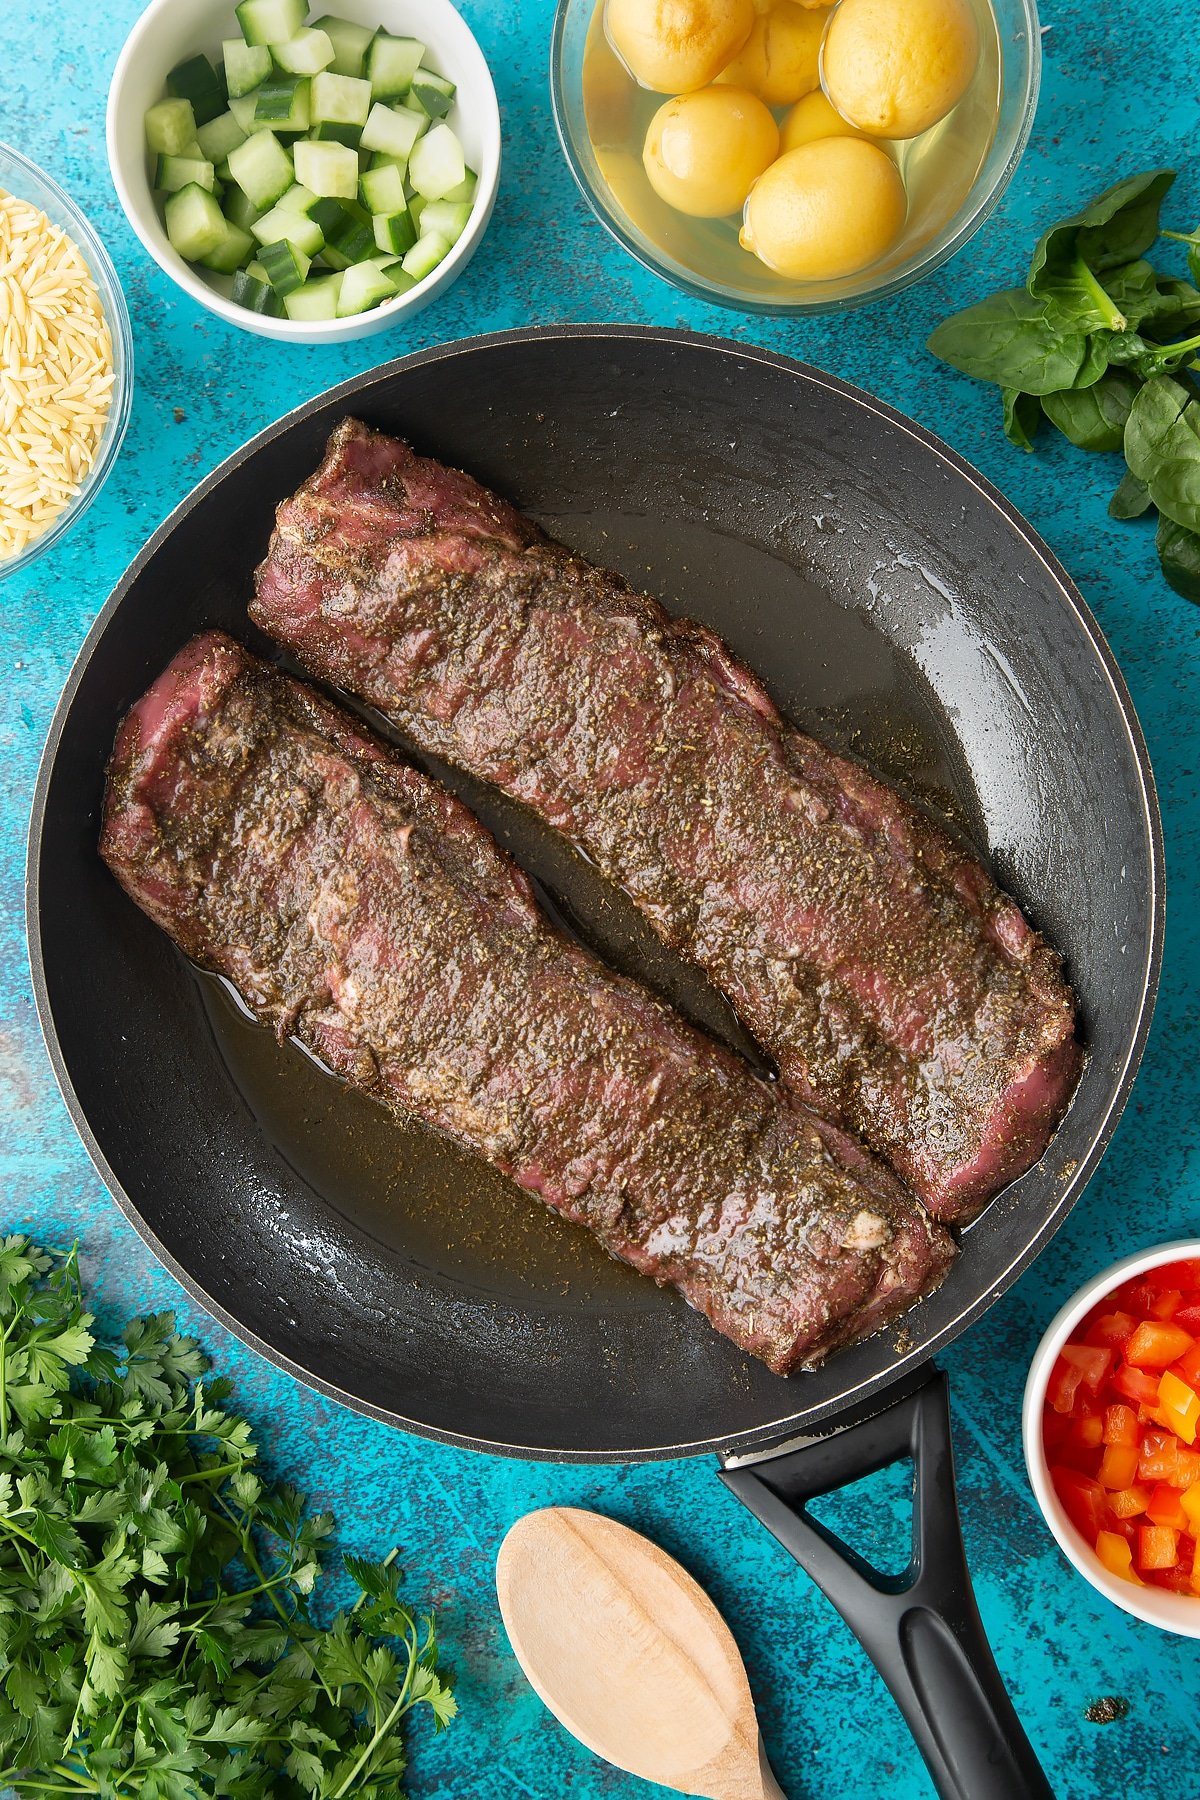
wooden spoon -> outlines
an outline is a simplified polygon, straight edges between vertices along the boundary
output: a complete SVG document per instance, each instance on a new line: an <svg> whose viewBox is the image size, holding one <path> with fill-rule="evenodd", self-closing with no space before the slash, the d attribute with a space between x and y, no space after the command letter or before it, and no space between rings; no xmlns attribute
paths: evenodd
<svg viewBox="0 0 1200 1800"><path fill-rule="evenodd" d="M510 1529L497 1558L497 1587L500 1609L512 1648L533 1688L562 1724L589 1749L623 1770L683 1793L715 1800L786 1800L766 1761L744 1665L732 1634L710 1599L680 1565L641 1535L601 1515L575 1508L554 1507L527 1514Z"/></svg>

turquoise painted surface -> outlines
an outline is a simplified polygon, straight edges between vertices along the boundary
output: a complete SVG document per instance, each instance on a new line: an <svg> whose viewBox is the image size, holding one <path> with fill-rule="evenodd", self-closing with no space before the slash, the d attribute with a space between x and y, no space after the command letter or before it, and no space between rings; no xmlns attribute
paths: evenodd
<svg viewBox="0 0 1200 1800"><path fill-rule="evenodd" d="M137 547L193 484L244 439L303 398L394 354L482 330L554 319L640 320L735 335L794 353L860 384L936 429L999 484L1045 535L1082 586L1121 660L1150 743L1165 813L1172 904L1162 996L1141 1079L1108 1158L1064 1231L1017 1288L944 1359L953 1379L963 1520L981 1608L1001 1666L1060 1796L1077 1800L1161 1800L1195 1790L1200 1763L1200 1647L1155 1634L1100 1601L1062 1562L1033 1508L1019 1458L1019 1397L1029 1355L1050 1314L1087 1274L1129 1248L1200 1230L1200 1077L1197 1073L1197 694L1200 690L1200 614L1159 584L1150 533L1104 517L1117 466L1054 442L1024 458L1001 441L992 395L938 368L920 348L928 328L954 306L1015 279L1040 224L1127 170L1166 162L1184 169L1168 210L1183 228L1200 217L1200 51L1193 0L1051 0L1045 81L1034 143L1000 212L955 264L890 306L803 324L750 320L685 300L619 252L576 197L554 140L545 76L550 0L471 0L464 8L496 72L507 140L503 192L485 249L447 297L408 326L365 343L324 350L277 347L228 329L181 297L142 253L116 205L103 156L103 97L138 0L8 0L0 134L46 166L87 209L113 254L134 311L138 381L131 429L116 474L76 534L0 592L0 1160L6 1192L1 1223L84 1242L86 1268L106 1318L173 1304L236 1378L240 1402L263 1426L273 1464L338 1512L347 1546L402 1545L414 1594L433 1593L460 1676L462 1720L438 1743L414 1733L412 1793L436 1800L633 1798L652 1790L599 1764L564 1735L528 1690L508 1652L492 1598L493 1555L508 1524L525 1509L559 1500L605 1509L662 1541L707 1585L743 1644L773 1761L792 1800L917 1800L932 1791L905 1731L871 1668L823 1600L717 1482L712 1462L583 1471L504 1463L409 1439L344 1411L278 1374L196 1311L123 1221L80 1149L50 1075L28 990L21 897L25 825L37 758L58 692L87 626ZM882 1537L897 1524L899 1499L882 1484L857 1509L855 1530ZM1110 1692L1129 1698L1129 1717L1103 1727L1086 1722L1084 1708Z"/></svg>

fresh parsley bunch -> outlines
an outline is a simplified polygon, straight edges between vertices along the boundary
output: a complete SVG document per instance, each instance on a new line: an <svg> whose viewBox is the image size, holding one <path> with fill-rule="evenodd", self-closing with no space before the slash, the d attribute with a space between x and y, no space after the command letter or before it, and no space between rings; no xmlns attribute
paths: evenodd
<svg viewBox="0 0 1200 1800"><path fill-rule="evenodd" d="M1113 518L1130 519L1156 507L1159 515L1157 545L1164 575L1175 591L1200 603L1200 406L1193 377L1200 345L1200 234L1161 233L1186 245L1191 282L1157 270L1145 257L1160 234L1159 211L1175 172L1163 169L1138 174L1116 184L1075 215L1052 226L1037 243L1025 286L999 293L948 318L927 341L930 351L959 371L1001 386L1005 432L1014 445L1029 451L1044 414L1073 444L1091 451L1124 451L1128 470L1108 508Z"/></svg>
<svg viewBox="0 0 1200 1800"><path fill-rule="evenodd" d="M222 1409L231 1385L205 1376L207 1365L195 1341L177 1335L170 1313L132 1321L115 1349L96 1344L84 1306L76 1253L53 1254L16 1235L0 1241L0 1784L24 1795L100 1795L109 1800L193 1800L200 1796L399 1800L405 1760L399 1724L415 1705L426 1704L438 1729L455 1715L455 1702L437 1663L433 1620L417 1621L399 1597L400 1573L392 1563L343 1559L360 1598L323 1628L309 1612L332 1516L307 1514L303 1496L288 1486L268 1487L253 1470L256 1448L248 1422Z"/></svg>

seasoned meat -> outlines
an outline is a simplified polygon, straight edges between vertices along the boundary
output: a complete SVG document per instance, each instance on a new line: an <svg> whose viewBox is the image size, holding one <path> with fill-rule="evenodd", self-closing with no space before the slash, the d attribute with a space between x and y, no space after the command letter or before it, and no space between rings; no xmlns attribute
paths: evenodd
<svg viewBox="0 0 1200 1800"><path fill-rule="evenodd" d="M338 1074L397 1113L415 1116L478 1152L549 1206L590 1229L611 1253L681 1293L734 1341L782 1374L878 1327L940 1281L954 1246L887 1172L838 1129L810 1116L632 982L613 973L551 926L537 909L528 881L460 802L367 735L357 721L215 632L185 647L121 725L109 771L101 853L130 895L199 964L228 978L260 1020L300 1041Z"/></svg>
<svg viewBox="0 0 1200 1800"><path fill-rule="evenodd" d="M268 557L258 572L253 618L315 673L378 706L411 741L528 803L632 897L667 943L708 972L803 1102L863 1137L942 1219L965 1220L1041 1154L1072 1093L1081 1063L1072 1001L1056 955L969 853L876 777L789 725L759 682L714 635L570 553L475 481L349 419L334 433L319 471L280 507Z"/></svg>

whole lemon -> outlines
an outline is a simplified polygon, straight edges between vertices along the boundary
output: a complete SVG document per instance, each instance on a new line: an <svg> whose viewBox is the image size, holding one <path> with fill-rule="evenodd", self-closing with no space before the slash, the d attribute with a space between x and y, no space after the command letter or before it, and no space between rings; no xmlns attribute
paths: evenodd
<svg viewBox="0 0 1200 1800"><path fill-rule="evenodd" d="M753 0L606 0L605 25L609 41L637 81L645 88L664 93L683 93L707 86L745 43L756 19Z"/></svg>
<svg viewBox="0 0 1200 1800"><path fill-rule="evenodd" d="M771 112L755 95L735 87L714 86L670 100L657 111L648 129L642 158L647 175L657 194L676 210L698 217L720 217L740 210L753 183L779 154L779 131Z"/></svg>
<svg viewBox="0 0 1200 1800"><path fill-rule="evenodd" d="M783 121L780 133L782 150L786 152L813 141L834 136L864 136L837 112L823 92L817 90L802 98L792 107Z"/></svg>
<svg viewBox="0 0 1200 1800"><path fill-rule="evenodd" d="M904 223L907 203L904 187L895 165L883 151L860 137L827 137L787 152L768 168L751 190L746 205L740 243L778 273L793 279L818 281L852 275L878 259L896 240Z"/></svg>
<svg viewBox="0 0 1200 1800"><path fill-rule="evenodd" d="M904 140L919 135L947 114L963 96L977 69L980 47L978 25L968 0L842 0L830 25L823 52L823 86L837 110L867 133Z"/></svg>
<svg viewBox="0 0 1200 1800"><path fill-rule="evenodd" d="M790 105L819 86L821 44L830 12L828 6L815 10L796 4L794 0L775 0L769 8L759 14L743 48L722 69L719 80L748 89L770 107Z"/></svg>

